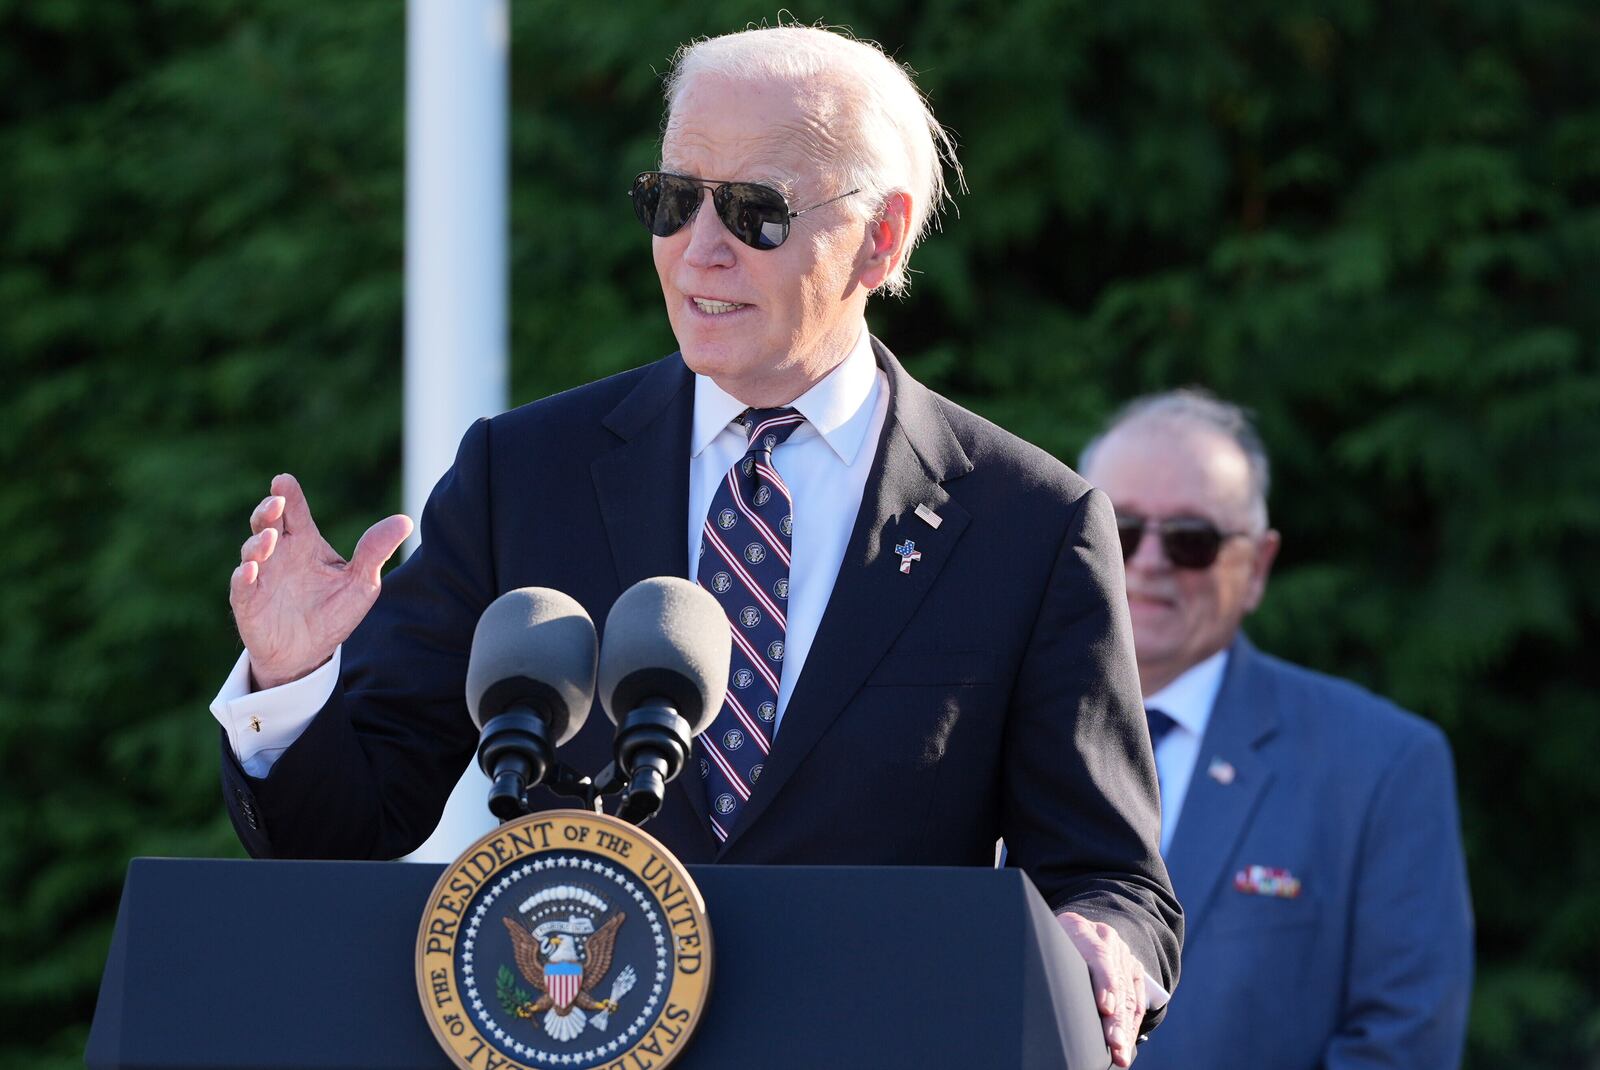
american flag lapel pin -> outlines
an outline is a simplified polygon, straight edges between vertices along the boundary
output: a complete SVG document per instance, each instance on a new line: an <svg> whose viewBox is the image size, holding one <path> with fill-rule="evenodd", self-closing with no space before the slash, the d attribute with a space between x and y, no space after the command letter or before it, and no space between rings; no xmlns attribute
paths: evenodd
<svg viewBox="0 0 1600 1070"><path fill-rule="evenodd" d="M901 558L899 570L902 574L909 574L913 563L922 559L922 554L916 550L914 541L908 539L894 547L894 552Z"/></svg>
<svg viewBox="0 0 1600 1070"><path fill-rule="evenodd" d="M943 522L942 518L927 505L923 503L917 505L914 511L916 516L925 522L933 529L937 530Z"/></svg>
<svg viewBox="0 0 1600 1070"><path fill-rule="evenodd" d="M1221 785L1225 786L1229 785L1234 781L1236 774L1235 768L1228 762L1220 757L1213 757L1208 766L1207 775Z"/></svg>

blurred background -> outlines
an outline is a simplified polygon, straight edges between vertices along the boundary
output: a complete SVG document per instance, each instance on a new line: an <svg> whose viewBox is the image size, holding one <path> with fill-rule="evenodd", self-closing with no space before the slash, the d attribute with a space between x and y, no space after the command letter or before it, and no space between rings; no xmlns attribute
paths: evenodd
<svg viewBox="0 0 1600 1070"><path fill-rule="evenodd" d="M872 308L870 325L925 382L1070 461L1106 413L1137 392L1195 383L1253 407L1278 469L1271 508L1285 551L1251 635L1270 651L1364 683L1441 724L1454 745L1479 930L1469 1067L1600 1067L1600 661L1592 654L1600 608L1600 9L1592 0L1113 0L842 0L793 14L849 26L907 62L960 143L970 191L917 256L911 296ZM218 796L217 728L205 708L238 652L225 594L249 513L277 471L297 472L332 543L348 552L361 529L400 506L405 7L400 1L0 0L0 465L0 1009L0 1067L79 1066L127 861L135 855L240 856ZM656 163L661 76L677 43L776 17L776 9L712 0L687 7L513 0L511 36L511 398L519 404L672 351L649 250L623 194L633 173Z"/></svg>

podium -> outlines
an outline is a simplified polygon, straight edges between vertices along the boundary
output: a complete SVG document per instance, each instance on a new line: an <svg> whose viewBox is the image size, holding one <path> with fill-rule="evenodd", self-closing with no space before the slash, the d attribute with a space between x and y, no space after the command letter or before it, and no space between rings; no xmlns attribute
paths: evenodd
<svg viewBox="0 0 1600 1070"><path fill-rule="evenodd" d="M690 870L706 901L714 948L710 997L704 1018L676 1065L689 1068L944 1067L1025 1067L1105 1070L1110 1064L1084 964L1027 878L1014 869L692 866ZM414 951L418 921L442 866L403 863L135 859L129 867L86 1054L89 1068L245 1070L452 1070L428 1027L417 997Z"/></svg>

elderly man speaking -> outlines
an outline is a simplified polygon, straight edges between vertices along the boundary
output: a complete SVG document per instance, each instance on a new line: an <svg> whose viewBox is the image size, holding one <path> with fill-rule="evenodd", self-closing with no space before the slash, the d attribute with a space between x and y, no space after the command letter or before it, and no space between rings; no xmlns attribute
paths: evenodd
<svg viewBox="0 0 1600 1070"><path fill-rule="evenodd" d="M483 608L504 590L538 584L571 593L598 622L631 583L657 574L695 578L725 605L736 642L728 701L650 829L687 863L988 865L1000 835L1090 963L1116 1064L1129 1065L1136 1036L1155 1022L1146 998L1175 985L1182 923L1159 853L1155 771L1145 730L1110 503L1059 462L920 386L865 326L869 294L904 290L909 256L940 204L950 143L905 71L874 46L820 29L780 26L702 41L683 50L669 79L661 166L632 180L632 211L647 230L678 354L474 425L424 510L420 549L380 586L380 568L411 529L403 515L374 524L347 563L320 537L299 484L283 474L255 511L229 593L246 651L213 708L224 728L225 792L243 843L256 856L396 857L427 836L478 739L461 697L472 630ZM599 768L611 755L605 719L593 717L564 753L577 768Z"/></svg>

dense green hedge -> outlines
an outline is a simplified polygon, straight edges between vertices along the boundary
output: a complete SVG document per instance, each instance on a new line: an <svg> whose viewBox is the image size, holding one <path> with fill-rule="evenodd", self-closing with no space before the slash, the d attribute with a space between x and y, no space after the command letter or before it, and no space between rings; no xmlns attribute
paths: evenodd
<svg viewBox="0 0 1600 1070"><path fill-rule="evenodd" d="M988 2L880 0L796 12L852 25L916 66L940 116L959 133L971 192L918 256L912 296L877 307L871 322L919 375L1069 460L1106 411L1136 391L1198 381L1256 408L1279 468L1273 511L1286 551L1254 634L1271 650L1365 682L1440 722L1455 744L1479 927L1479 971L1470 1046L1472 1067L1589 1065L1600 1058L1600 845L1585 820L1600 807L1600 668L1582 654L1600 616L1600 10L1586 0ZM398 503L403 167L404 5L394 2L0 0L0 463L0 878L0 1066L77 1065L127 858L135 854L237 855L217 798L214 731L204 706L236 652L224 591L248 512L276 470L296 470L339 545ZM514 2L513 392L519 402L646 360L672 348L642 234L621 196L632 172L653 162L659 73L677 42L775 12L714 0L692 15L647 6Z"/></svg>

